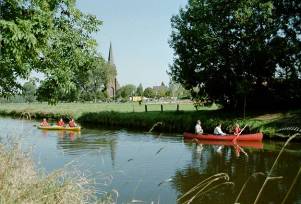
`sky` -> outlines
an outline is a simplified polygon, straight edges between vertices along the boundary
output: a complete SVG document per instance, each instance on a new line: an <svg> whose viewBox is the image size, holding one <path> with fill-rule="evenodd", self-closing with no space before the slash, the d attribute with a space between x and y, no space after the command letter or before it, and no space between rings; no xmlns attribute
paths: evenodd
<svg viewBox="0 0 301 204"><path fill-rule="evenodd" d="M85 13L96 15L98 19L102 20L103 24L95 37L98 43L98 50L107 61L110 43L112 42L114 62L117 68L117 78L120 85L133 84L138 86L141 82L144 88L161 84L161 82L168 84L170 78L167 73L169 66L173 60L173 50L169 47L168 40L170 39L171 29L170 19L173 15L178 14L179 8L183 7L187 4L187 0L97 0L78 0L77 5L79 9Z"/></svg>

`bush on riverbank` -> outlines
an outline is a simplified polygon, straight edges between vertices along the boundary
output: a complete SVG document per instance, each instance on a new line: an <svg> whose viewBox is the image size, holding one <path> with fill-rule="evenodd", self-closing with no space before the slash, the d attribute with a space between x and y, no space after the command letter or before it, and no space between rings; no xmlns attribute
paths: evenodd
<svg viewBox="0 0 301 204"><path fill-rule="evenodd" d="M153 130L159 132L165 132L182 133L185 131L193 132L196 120L200 119L202 122L202 126L205 132L212 133L215 126L220 122L223 124L223 128L226 132L230 132L234 124L238 122L241 126L248 125L244 132L246 133L251 132L263 132L268 137L272 137L275 133L277 126L270 125L273 120L261 120L251 117L244 119L241 118L232 113L223 112L219 110L215 111L197 111L185 112L181 111L177 112L159 112L137 113L133 112L131 113L109 112L85 113L78 119L82 124L102 126L121 127L132 129L136 129L144 131L148 131L155 125Z"/></svg>
<svg viewBox="0 0 301 204"><path fill-rule="evenodd" d="M94 190L90 187L88 187L88 182L87 178L77 175L68 175L65 171L61 170L56 171L48 175L44 175L39 172L37 172L31 159L28 153L21 152L20 146L16 144L5 146L1 144L0 145L0 203L73 203L77 204L95 202L97 201ZM101 203L111 203L109 199Z"/></svg>

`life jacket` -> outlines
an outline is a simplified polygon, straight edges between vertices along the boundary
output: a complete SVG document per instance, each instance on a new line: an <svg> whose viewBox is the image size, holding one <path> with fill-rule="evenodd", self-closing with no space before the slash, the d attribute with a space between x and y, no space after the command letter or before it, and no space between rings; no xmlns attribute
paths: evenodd
<svg viewBox="0 0 301 204"><path fill-rule="evenodd" d="M59 126L64 126L66 124L62 121L58 121L57 124Z"/></svg>
<svg viewBox="0 0 301 204"><path fill-rule="evenodd" d="M241 131L241 129L237 127L234 129L234 134L239 134Z"/></svg>
<svg viewBox="0 0 301 204"><path fill-rule="evenodd" d="M69 121L69 127L75 127L76 126L74 121Z"/></svg>
<svg viewBox="0 0 301 204"><path fill-rule="evenodd" d="M49 126L48 122L46 121L42 121L40 124L40 126Z"/></svg>

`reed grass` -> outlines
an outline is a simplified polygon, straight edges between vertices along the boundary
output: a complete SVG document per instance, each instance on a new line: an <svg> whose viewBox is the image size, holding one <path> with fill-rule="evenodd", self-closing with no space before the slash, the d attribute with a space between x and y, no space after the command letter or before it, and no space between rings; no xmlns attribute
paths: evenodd
<svg viewBox="0 0 301 204"><path fill-rule="evenodd" d="M254 204L258 203L259 199L264 188L268 182L270 179L271 181L271 176L277 163L285 148L290 142L290 141L301 134L297 133L293 135L287 139L287 140L281 149L269 172L260 189L254 202Z"/></svg>
<svg viewBox="0 0 301 204"><path fill-rule="evenodd" d="M31 158L30 153L22 151L19 144L15 143L6 145L0 144L0 204L33 203L37 204L42 203L59 203L66 204L72 203L76 204L91 203L113 203L111 197L100 200L96 197L95 190L91 187L89 179L83 176L78 171L68 172L63 169L54 171L53 173L47 174L43 173L42 171L36 170L34 163Z"/></svg>
<svg viewBox="0 0 301 204"><path fill-rule="evenodd" d="M177 203L178 202L189 196L192 197L184 202L182 201L185 204L190 204L194 200L200 196L205 194L212 190L217 188L223 185L234 185L233 182L229 182L229 178L228 174L224 173L220 173L213 175L206 179L205 179L196 185L194 186L180 197L177 199Z"/></svg>
<svg viewBox="0 0 301 204"><path fill-rule="evenodd" d="M301 173L301 167L300 167L298 172L295 177L290 187L283 200L281 203L281 204L285 204L287 200L287 199L296 183Z"/></svg>
<svg viewBox="0 0 301 204"><path fill-rule="evenodd" d="M300 133L297 133L289 137L283 146L277 157L272 166L269 172L268 173L266 178L261 188L260 189L254 202L254 204L257 204L262 193L268 181L273 179L273 177L271 177L272 174L276 165L277 164L280 157L284 151L285 147L288 145L291 140L300 135Z"/></svg>
<svg viewBox="0 0 301 204"><path fill-rule="evenodd" d="M228 174L224 173L218 173L202 181L193 187L176 200L177 202L181 201L185 204L189 204L198 197L218 188L223 185L234 185L234 183L229 181L230 180ZM275 168L280 158L286 147L292 140L301 135L300 128L293 128L284 128L279 130L281 131L290 130L298 132L290 136L286 136L287 140L281 149L276 158L271 168L267 174L265 174L262 172L255 172L246 180L236 198L233 204L239 204L239 200L243 192L246 188L251 179L255 178L258 176L264 176L265 178L264 182L259 190L254 202L256 204L259 202L261 195L265 187L269 181L283 179L283 176L272 176ZM288 191L283 199L281 203L282 204L286 203L288 197L296 183L301 173L301 166L298 172L291 184ZM183 201L186 197L190 197L190 199Z"/></svg>
<svg viewBox="0 0 301 204"><path fill-rule="evenodd" d="M264 176L266 175L262 172L256 172L254 173L250 176L248 178L244 184L243 185L234 202L234 204L239 204L238 201L242 193L243 192L250 181L252 179L257 177L258 176Z"/></svg>
<svg viewBox="0 0 301 204"><path fill-rule="evenodd" d="M286 135L283 135L283 137L287 138L286 142L285 143L278 154L271 168L265 177L266 177L255 199L254 204L257 204L259 201L262 193L265 187L269 181L274 180L283 179L283 176L272 176L272 174L280 158L286 147L291 141L292 140L301 135L300 132L300 128L296 128L288 127L290 128L285 128L278 130L280 131L284 131L288 130L298 132L290 136ZM255 177L259 175L266 175L261 172L256 172L250 176L246 181L242 187L239 193L234 202L234 204L239 204L239 199L242 193L245 189L250 180ZM291 185L289 189L282 202L282 204L284 204L286 201L298 178L301 173L301 168L300 168Z"/></svg>

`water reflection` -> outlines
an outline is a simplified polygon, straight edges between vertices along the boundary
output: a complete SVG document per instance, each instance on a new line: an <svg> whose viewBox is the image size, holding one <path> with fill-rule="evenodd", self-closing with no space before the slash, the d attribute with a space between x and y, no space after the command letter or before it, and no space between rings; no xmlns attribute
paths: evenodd
<svg viewBox="0 0 301 204"><path fill-rule="evenodd" d="M278 153L263 149L263 146L259 144L249 144L233 145L227 144L221 145L221 143L215 144L207 141L205 142L187 142L185 143L192 153L191 162L185 168L176 170L175 176L172 183L173 187L180 192L178 198L183 195L194 187L200 182L213 175L222 172L227 173L234 184L233 188L225 185L218 188L196 198L192 203L233 203L244 183L250 178L247 186L240 198L239 203L253 203L260 188ZM301 153L291 154L292 150L283 154L281 159L277 165L277 170L272 174L276 176L283 176L283 179L271 181L264 190L260 203L279 203L284 197L289 187L301 164ZM300 182L295 188L294 192L290 197L291 200L286 203L293 203L297 200L300 200L300 194L297 189L300 189ZM178 202L183 203L188 201L193 195L182 199Z"/></svg>
<svg viewBox="0 0 301 204"><path fill-rule="evenodd" d="M83 153L88 151L91 152L97 152L100 156L102 153L106 153L109 152L111 157L112 166L116 165L115 164L117 138L112 135L112 132L109 132L105 131L100 134L87 133L86 131L84 135L81 135L81 132L71 131L56 131L56 133L58 137L57 142L57 148L63 150L64 153L72 155L79 155ZM109 137L107 136L110 135Z"/></svg>
<svg viewBox="0 0 301 204"><path fill-rule="evenodd" d="M233 203L245 182L250 178L249 183L239 199L239 203L253 203L267 173L270 169L283 143L274 142L262 143L244 143L238 142L236 146L231 143L204 141L197 143L190 141L183 141L181 137L176 137L172 135L157 135L119 130L82 129L81 133L64 131L46 131L38 130L35 126L35 122L15 120L7 118L0 118L0 140L5 140L6 135L22 135L20 142L30 147L34 146L33 157L42 168L51 171L63 167L71 161L76 160L80 171L88 172L89 177L96 181L96 189L100 192L116 189L119 194L118 203L130 203L134 201L143 201L147 203L176 203L179 198L196 185L213 175L223 172L229 175L229 181L235 184L223 185L197 198L191 203ZM259 203L280 203L291 184L301 164L300 144L292 143L281 157L272 176L283 176L283 179L271 181L265 189ZM301 182L299 178L287 203L301 203ZM177 203L184 203L194 195L189 195ZM216 184L225 182L220 179Z"/></svg>

